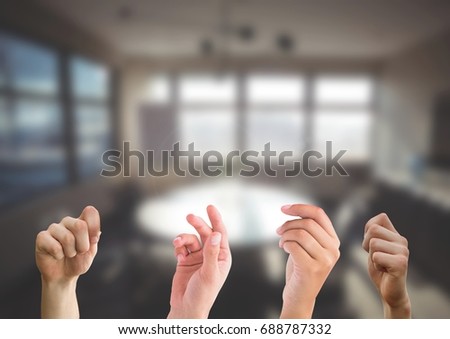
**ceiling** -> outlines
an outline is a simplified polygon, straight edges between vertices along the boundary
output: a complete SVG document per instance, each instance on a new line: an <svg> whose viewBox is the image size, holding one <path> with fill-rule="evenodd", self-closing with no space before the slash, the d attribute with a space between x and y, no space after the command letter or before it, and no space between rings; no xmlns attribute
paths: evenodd
<svg viewBox="0 0 450 339"><path fill-rule="evenodd" d="M383 58L450 28L450 1L446 0L241 0L98 0L34 0L43 4L52 11L110 44L125 56L146 57L196 56L200 54L200 43L205 39L210 39L216 51L222 49L233 56L273 56L281 53L276 47L276 37L284 33L293 37L294 47L290 53L300 56L342 58ZM251 41L244 41L233 32L242 25L254 28L255 35Z"/></svg>

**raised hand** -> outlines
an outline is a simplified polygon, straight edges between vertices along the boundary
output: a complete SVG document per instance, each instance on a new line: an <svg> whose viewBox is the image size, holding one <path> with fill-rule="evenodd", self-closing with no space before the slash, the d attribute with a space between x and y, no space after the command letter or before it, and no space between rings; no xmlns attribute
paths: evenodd
<svg viewBox="0 0 450 339"><path fill-rule="evenodd" d="M411 318L411 306L409 297L406 286L407 273L409 253L407 240L399 234L386 214L382 213L369 220L365 226L364 237L362 245L365 250L369 253L368 258L368 272L381 297L383 303L385 318Z"/></svg>
<svg viewBox="0 0 450 339"><path fill-rule="evenodd" d="M289 255L286 267L286 283L283 293L283 305L280 318L311 318L317 296L340 255L339 249L340 243L330 220L322 209L311 205L296 204L282 206L282 212L288 215L301 217L286 222L276 231L281 237L279 244Z"/></svg>
<svg viewBox="0 0 450 339"><path fill-rule="evenodd" d="M212 228L201 218L191 214L187 216L187 220L196 230L200 237L200 241L194 234L180 234L173 242L178 263L173 280L170 303L171 309L168 318L207 318L215 300L227 277L231 267L231 256L226 229L219 212L215 207L210 205L206 208Z"/></svg>
<svg viewBox="0 0 450 339"><path fill-rule="evenodd" d="M91 265L97 252L100 233L100 219L98 211L93 206L87 206L78 218L66 217L59 223L52 223L47 230L38 233L36 240L36 264L41 274L42 284L42 297L41 312L43 318L78 318L79 314L76 296L76 284L79 276L87 272Z"/></svg>

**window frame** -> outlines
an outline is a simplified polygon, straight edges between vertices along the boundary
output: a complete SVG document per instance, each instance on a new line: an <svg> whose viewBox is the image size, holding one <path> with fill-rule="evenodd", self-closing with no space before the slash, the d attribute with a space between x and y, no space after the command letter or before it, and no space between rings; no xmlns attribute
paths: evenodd
<svg viewBox="0 0 450 339"><path fill-rule="evenodd" d="M57 83L56 92L51 94L37 91L18 89L13 88L10 73L6 64L3 66L5 71L5 82L0 88L0 97L3 98L9 120L14 118L15 111L14 106L20 99L30 99L40 102L51 102L58 105L61 113L63 138L61 144L65 154L65 167L64 172L65 180L61 183L36 192L28 196L0 203L0 211L13 203L31 201L40 195L44 195L68 185L79 184L93 177L82 177L76 168L77 156L75 149L76 142L75 138L74 115L74 102L71 97L71 80L69 59L78 56L104 66L108 68L110 76L108 84L108 95L102 104L108 111L110 126L109 138L112 146L117 145L118 132L117 128L118 98L116 98L117 91L118 73L117 69L109 62L87 54L69 50L65 47L40 38L36 38L33 34L24 34L17 30L1 27L0 33L8 38L20 41L43 48L55 54ZM91 99L85 101L95 104Z"/></svg>
<svg viewBox="0 0 450 339"><path fill-rule="evenodd" d="M238 122L238 129L236 145L241 150L247 149L248 118L252 111L256 109L268 114L278 110L296 110L302 115L303 127L302 135L303 141L299 140L299 147L300 153L314 148L316 134L314 122L319 111L333 111L358 114L362 111L367 111L372 118L375 113L376 91L376 76L374 72L369 70L357 71L351 70L328 72L315 69L299 68L293 71L278 70L262 71L258 69L247 69L231 72L236 77L236 91L237 99L233 104L211 103L204 102L200 103L181 103L176 94L171 100L175 103L176 114L180 115L183 109L187 107L200 110L215 108L229 108L236 111ZM281 76L286 75L300 78L303 83L300 87L303 92L298 103L252 103L247 96L246 87L251 75L270 75ZM315 84L321 77L344 78L366 78L370 83L370 100L364 104L334 103L321 104L315 100ZM180 70L171 78L171 85L177 94L180 85L179 80L181 74L192 73L192 69L185 72ZM369 160L367 155L362 161L358 158L342 159L344 163L367 163ZM371 127L369 127L368 143L369 153L371 148ZM201 74L214 74L214 71L197 70Z"/></svg>

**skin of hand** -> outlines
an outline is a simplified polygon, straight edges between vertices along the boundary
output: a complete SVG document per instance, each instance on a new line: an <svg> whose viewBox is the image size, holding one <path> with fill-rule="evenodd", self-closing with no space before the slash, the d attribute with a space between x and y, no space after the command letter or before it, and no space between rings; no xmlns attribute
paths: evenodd
<svg viewBox="0 0 450 339"><path fill-rule="evenodd" d="M41 274L42 288L41 314L42 318L79 318L79 313L76 295L76 286L79 276L87 272L91 265L97 252L100 235L100 217L98 212L93 206L87 206L78 218L66 217L62 219L60 223L52 223L47 230L41 232L37 235L35 253L37 266Z"/></svg>
<svg viewBox="0 0 450 339"><path fill-rule="evenodd" d="M187 216L187 220L196 230L200 237L201 241L193 234L182 234L174 239L175 254L178 262L173 280L170 302L171 307L168 318L207 318L215 300L227 277L230 270L232 261L226 229L219 212L215 207L210 205L206 208L212 227L207 224L202 218L191 214Z"/></svg>
<svg viewBox="0 0 450 339"><path fill-rule="evenodd" d="M286 222L276 230L281 237L279 244L289 255L286 267L286 283L283 293L283 305L280 318L311 318L316 298L328 276L340 256L339 248L340 242L331 222L327 215L321 208L309 205L300 204L286 205L281 208L282 212L288 215L301 217Z"/></svg>
<svg viewBox="0 0 450 339"><path fill-rule="evenodd" d="M407 273L409 253L407 239L399 234L388 217L384 212L369 220L365 226L364 237L362 244L363 248L369 253L368 258L368 270L370 277L378 291L381 297L383 304L385 318L411 318L411 306L409 297L406 286Z"/></svg>

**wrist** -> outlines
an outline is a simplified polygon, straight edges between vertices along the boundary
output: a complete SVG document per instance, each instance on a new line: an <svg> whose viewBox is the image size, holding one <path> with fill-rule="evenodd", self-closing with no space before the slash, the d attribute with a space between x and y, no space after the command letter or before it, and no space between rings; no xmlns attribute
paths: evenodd
<svg viewBox="0 0 450 339"><path fill-rule="evenodd" d="M42 276L41 275L42 287L51 290L55 292L60 291L66 291L75 290L76 288L78 277L63 278L55 279Z"/></svg>
<svg viewBox="0 0 450 339"><path fill-rule="evenodd" d="M207 319L209 315L209 312L203 312L191 310L190 311L186 311L179 309L171 308L167 317L167 319Z"/></svg>
<svg viewBox="0 0 450 339"><path fill-rule="evenodd" d="M315 298L309 298L311 299L299 300L294 302L293 300L288 301L284 301L280 317L282 319L311 319L313 313L315 302Z"/></svg>
<svg viewBox="0 0 450 339"><path fill-rule="evenodd" d="M79 314L76 291L77 278L60 280L46 279L42 276L42 289L41 312L42 318L52 319L59 318L79 318Z"/></svg>
<svg viewBox="0 0 450 339"><path fill-rule="evenodd" d="M390 304L385 301L383 301L384 318L388 319L407 319L411 318L411 305L410 300L408 295L406 295L401 301L397 302L394 304Z"/></svg>

